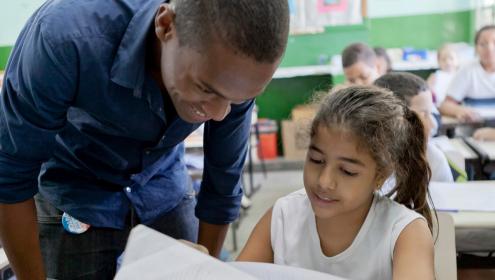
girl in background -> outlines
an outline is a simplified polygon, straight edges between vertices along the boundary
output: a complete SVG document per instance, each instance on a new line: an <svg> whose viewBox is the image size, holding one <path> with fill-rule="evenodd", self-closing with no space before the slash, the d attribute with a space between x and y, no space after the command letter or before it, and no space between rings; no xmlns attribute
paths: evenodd
<svg viewBox="0 0 495 280"><path fill-rule="evenodd" d="M458 67L458 58L456 53L453 47L449 44L445 44L439 49L437 53L437 57L439 68L436 72L431 74L428 78L427 82L429 86L432 90L434 94L435 98L435 103L438 107L442 103L446 96L447 89L449 85L457 71Z"/></svg>

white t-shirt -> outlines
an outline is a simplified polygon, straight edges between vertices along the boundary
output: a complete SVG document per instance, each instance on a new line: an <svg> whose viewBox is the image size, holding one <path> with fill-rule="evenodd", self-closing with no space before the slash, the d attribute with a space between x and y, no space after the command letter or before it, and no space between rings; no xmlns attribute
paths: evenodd
<svg viewBox="0 0 495 280"><path fill-rule="evenodd" d="M433 86L432 89L435 94L436 100L435 99L436 104L440 104L445 98L447 93L447 89L455 75L455 72L448 72L441 70L437 70L435 73L435 81Z"/></svg>
<svg viewBox="0 0 495 280"><path fill-rule="evenodd" d="M451 171L446 157L444 153L434 144L429 141L427 145L427 149L426 153L428 162L430 166L432 176L430 181L437 182L454 182L453 176Z"/></svg>
<svg viewBox="0 0 495 280"><path fill-rule="evenodd" d="M315 217L305 190L301 189L277 200L273 208L271 226L271 243L274 254L274 263L277 264L293 266L315 270L350 279L392 279L392 264L394 247L397 239L404 228L414 220L419 218L424 219L421 215L379 194L375 194L372 205L362 226L352 243L346 250L335 256L331 257L325 256L321 249L320 242L316 227Z"/></svg>
<svg viewBox="0 0 495 280"><path fill-rule="evenodd" d="M485 71L478 60L476 60L468 63L460 69L452 80L447 90L447 95L460 102L467 98L476 99L495 98L495 73L489 73Z"/></svg>

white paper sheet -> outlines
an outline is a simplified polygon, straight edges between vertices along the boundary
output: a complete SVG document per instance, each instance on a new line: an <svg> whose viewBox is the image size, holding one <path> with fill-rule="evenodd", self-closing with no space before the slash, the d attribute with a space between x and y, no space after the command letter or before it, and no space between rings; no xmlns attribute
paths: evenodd
<svg viewBox="0 0 495 280"><path fill-rule="evenodd" d="M115 278L117 280L138 279L142 280L149 279L164 279L185 280L187 279L224 280L256 279L248 274L238 270L231 266L185 245L176 240L142 225L137 225L131 232L126 248L123 263Z"/></svg>
<svg viewBox="0 0 495 280"><path fill-rule="evenodd" d="M430 193L433 201L434 206L437 210L456 211L487 211L491 212L495 211L495 181L471 181L473 182L459 183L447 183L431 182L429 188Z"/></svg>

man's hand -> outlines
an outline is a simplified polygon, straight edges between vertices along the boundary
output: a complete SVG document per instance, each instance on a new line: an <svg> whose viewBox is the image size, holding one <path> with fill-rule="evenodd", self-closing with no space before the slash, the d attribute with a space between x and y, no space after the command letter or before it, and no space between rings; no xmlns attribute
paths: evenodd
<svg viewBox="0 0 495 280"><path fill-rule="evenodd" d="M192 248L197 250L208 255L209 255L209 252L207 248L199 244L194 243L187 240L181 239L177 240L179 241L185 245Z"/></svg>
<svg viewBox="0 0 495 280"><path fill-rule="evenodd" d="M33 198L23 202L12 204L0 204L0 238L11 266L18 279L22 280L27 279L32 280L41 279L45 279L40 247L36 217L36 210Z"/></svg>

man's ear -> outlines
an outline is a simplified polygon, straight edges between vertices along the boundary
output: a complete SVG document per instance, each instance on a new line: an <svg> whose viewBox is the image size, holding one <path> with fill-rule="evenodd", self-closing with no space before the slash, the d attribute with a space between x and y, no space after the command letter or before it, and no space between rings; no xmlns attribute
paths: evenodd
<svg viewBox="0 0 495 280"><path fill-rule="evenodd" d="M160 5L156 14L154 22L155 26L155 33L157 37L160 41L164 42L170 39L175 33L175 28L174 23L175 13L172 6L169 4L165 3Z"/></svg>

